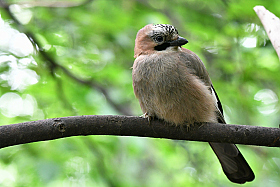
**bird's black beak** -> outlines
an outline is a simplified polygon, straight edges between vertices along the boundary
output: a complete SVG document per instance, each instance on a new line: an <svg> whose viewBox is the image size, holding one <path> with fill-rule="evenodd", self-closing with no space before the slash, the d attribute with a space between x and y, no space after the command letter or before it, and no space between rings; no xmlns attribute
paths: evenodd
<svg viewBox="0 0 280 187"><path fill-rule="evenodd" d="M188 40L180 36L177 38L177 39L171 42L170 41L170 46L180 46L184 45L188 43Z"/></svg>

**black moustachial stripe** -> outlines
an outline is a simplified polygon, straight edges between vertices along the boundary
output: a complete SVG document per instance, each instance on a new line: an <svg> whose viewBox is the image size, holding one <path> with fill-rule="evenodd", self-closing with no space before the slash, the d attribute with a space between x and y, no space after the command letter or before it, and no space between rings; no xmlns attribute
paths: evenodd
<svg viewBox="0 0 280 187"><path fill-rule="evenodd" d="M163 43L163 44L155 46L154 49L158 51L160 51L164 50L171 45L168 43Z"/></svg>

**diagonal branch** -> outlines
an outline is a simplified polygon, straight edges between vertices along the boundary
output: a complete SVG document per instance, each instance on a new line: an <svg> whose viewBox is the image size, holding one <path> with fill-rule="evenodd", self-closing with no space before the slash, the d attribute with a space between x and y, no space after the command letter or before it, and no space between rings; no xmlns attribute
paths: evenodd
<svg viewBox="0 0 280 187"><path fill-rule="evenodd" d="M109 104L117 111L121 114L128 115L132 115L132 114L130 109L116 103L113 100L109 95L108 91L98 83L91 80L84 80L79 78L73 74L67 69L63 66L55 62L46 52L42 50L41 53L41 54L45 60L47 60L50 64L51 69L59 68L60 69L69 77L75 81L81 84L88 86L101 92L104 96ZM35 39L35 43L38 44L38 41L37 43Z"/></svg>
<svg viewBox="0 0 280 187"><path fill-rule="evenodd" d="M272 44L275 50L278 55L278 56L280 60L280 23L280 19L273 14L262 6L255 6L254 9L256 13L261 21Z"/></svg>
<svg viewBox="0 0 280 187"><path fill-rule="evenodd" d="M4 0L0 0L0 7L3 7L6 11L10 17L16 24L28 37L33 44L39 48L39 53L48 65L52 74L54 74L55 69L60 69L69 77L75 81L79 83L90 87L97 90L103 94L109 104L110 105L117 111L121 114L126 115L132 115L132 113L128 106L123 107L125 106L116 103L110 96L107 89L106 89L100 84L92 80L84 80L76 76L72 73L66 68L58 63L50 54L43 49L40 43L34 34L26 29L17 19L12 13L9 8L9 7L8 3L7 5Z"/></svg>
<svg viewBox="0 0 280 187"><path fill-rule="evenodd" d="M140 117L104 115L105 116L76 116L41 120L16 124L0 126L0 148L21 144L40 141L50 140L74 136L99 135L134 136L143 137L164 138L168 139L213 142L233 143L240 144L276 147L280 147L280 128L273 128L253 126L243 125L234 125L214 123L198 123L192 126L190 131L187 131L187 126L175 126L162 121L154 120L149 124L148 120Z"/></svg>

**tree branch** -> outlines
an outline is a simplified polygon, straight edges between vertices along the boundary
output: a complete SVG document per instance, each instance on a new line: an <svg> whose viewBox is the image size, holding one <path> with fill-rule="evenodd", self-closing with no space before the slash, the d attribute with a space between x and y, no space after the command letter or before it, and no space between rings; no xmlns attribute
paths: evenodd
<svg viewBox="0 0 280 187"><path fill-rule="evenodd" d="M280 60L280 36L279 38L280 32L280 19L273 14L262 6L255 6L254 9L256 13L261 21L272 44L277 53L277 54Z"/></svg>
<svg viewBox="0 0 280 187"><path fill-rule="evenodd" d="M150 125L147 119L141 117L104 115L104 116L93 115L91 116L76 116L59 118L55 118L9 125L0 126L0 148L33 142L57 139L73 136L102 135L132 136L145 137L162 138L180 140L200 141L207 142L218 142L242 144L275 147L280 147L280 128L273 128L253 126L243 125L234 125L214 123L198 123L192 126L190 131L187 131L187 126L175 126L159 120L152 120Z"/></svg>

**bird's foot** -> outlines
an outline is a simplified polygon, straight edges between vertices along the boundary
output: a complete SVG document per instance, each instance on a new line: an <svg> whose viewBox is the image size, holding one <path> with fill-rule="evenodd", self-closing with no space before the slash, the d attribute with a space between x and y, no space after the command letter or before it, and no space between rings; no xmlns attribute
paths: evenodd
<svg viewBox="0 0 280 187"><path fill-rule="evenodd" d="M145 113L139 117L146 118L147 118L150 125L151 120L152 120L156 117L149 115L147 112Z"/></svg>
<svg viewBox="0 0 280 187"><path fill-rule="evenodd" d="M194 124L189 123L185 123L181 125L179 125L182 132L189 132Z"/></svg>

